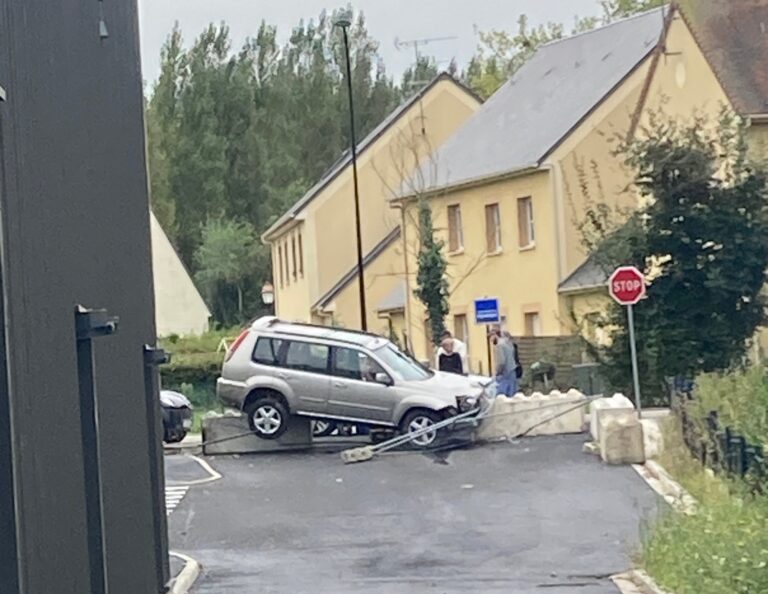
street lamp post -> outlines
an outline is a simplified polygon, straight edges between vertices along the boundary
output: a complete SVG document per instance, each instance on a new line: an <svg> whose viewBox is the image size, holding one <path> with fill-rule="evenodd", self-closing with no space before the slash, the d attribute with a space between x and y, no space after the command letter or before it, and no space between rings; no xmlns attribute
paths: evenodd
<svg viewBox="0 0 768 594"><path fill-rule="evenodd" d="M346 62L346 74L349 103L351 150L353 176L357 254L357 266L359 289L359 301L361 321L361 329L367 332L366 304L364 280L361 227L357 164L357 154L351 70L351 65L348 34L348 30L352 22L351 12L346 10L339 10L333 24L342 30Z"/></svg>

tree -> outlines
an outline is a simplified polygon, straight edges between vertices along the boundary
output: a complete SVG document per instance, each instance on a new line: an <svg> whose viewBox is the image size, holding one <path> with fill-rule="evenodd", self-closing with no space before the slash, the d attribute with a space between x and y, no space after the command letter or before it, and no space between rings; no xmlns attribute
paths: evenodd
<svg viewBox="0 0 768 594"><path fill-rule="evenodd" d="M249 285L253 285L254 260L258 257L256 231L250 223L220 218L212 218L207 221L202 230L202 242L195 254L195 260L198 270L195 275L195 279L204 291L212 305L217 308L220 319L228 322L245 320L244 294ZM227 303L222 298L222 290L234 289L236 293L236 312L226 311Z"/></svg>
<svg viewBox="0 0 768 594"><path fill-rule="evenodd" d="M668 4L669 0L601 0L601 4L604 13L603 20L606 23L640 13Z"/></svg>
<svg viewBox="0 0 768 594"><path fill-rule="evenodd" d="M418 257L417 287L413 294L425 305L429 326L434 344L438 344L445 329L445 318L449 312L449 304L448 300L449 288L446 276L447 263L442 252L445 243L435 237L430 206L425 198L420 198L418 206L420 243Z"/></svg>
<svg viewBox="0 0 768 594"><path fill-rule="evenodd" d="M651 280L646 300L634 307L643 395L651 401L665 394L665 378L726 369L745 355L748 343L758 327L766 322L766 299L763 292L768 276L768 170L748 160L744 125L732 114L724 114L717 127L701 117L686 125L656 114L641 136L623 144L621 151L634 174L634 184L643 205L620 226L610 225L606 213L591 216L584 226L596 232L586 244L606 273L622 263L638 266ZM592 345L593 351L605 365L609 376L617 388L629 389L629 352L625 309L613 304L601 324L612 331L611 346Z"/></svg>

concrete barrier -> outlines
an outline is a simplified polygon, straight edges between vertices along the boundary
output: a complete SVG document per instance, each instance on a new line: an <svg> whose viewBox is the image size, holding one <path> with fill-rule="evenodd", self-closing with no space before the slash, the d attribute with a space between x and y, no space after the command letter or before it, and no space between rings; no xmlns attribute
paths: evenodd
<svg viewBox="0 0 768 594"><path fill-rule="evenodd" d="M263 439L250 432L246 416L233 416L210 417L203 420L202 434L203 438L203 454L208 455L237 454L307 449L312 447L311 421L307 418L297 417L291 417L287 431L280 438L273 440Z"/></svg>
<svg viewBox="0 0 768 594"><path fill-rule="evenodd" d="M581 433L584 429L586 397L574 389L565 394L555 390L548 394L534 393L529 397L519 393L513 397L499 396L494 399L489 410L487 418L482 421L477 434L478 440L489 441L496 441L513 438L522 434L535 425L539 425L526 434L531 436ZM580 403L584 402L585 406L573 409Z"/></svg>
<svg viewBox="0 0 768 594"><path fill-rule="evenodd" d="M607 398L600 398L595 400L590 403L589 413L590 419L590 432L593 439L598 442L600 441L599 429L602 417L604 422L609 418L619 418L631 414L636 414L635 408L633 404L627 397L622 394L614 394L614 396Z"/></svg>
<svg viewBox="0 0 768 594"><path fill-rule="evenodd" d="M636 415L626 413L622 415L600 415L599 441L601 457L603 461L609 464L643 464L645 460L645 452L643 434L643 427Z"/></svg>

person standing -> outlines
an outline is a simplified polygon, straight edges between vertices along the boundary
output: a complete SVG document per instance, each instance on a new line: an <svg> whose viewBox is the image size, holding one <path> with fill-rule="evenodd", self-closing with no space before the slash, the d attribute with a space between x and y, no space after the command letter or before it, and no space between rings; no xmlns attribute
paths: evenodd
<svg viewBox="0 0 768 594"><path fill-rule="evenodd" d="M438 357L438 368L440 371L457 374L464 374L463 362L460 353L454 350L454 341L450 338L445 338L442 342Z"/></svg>
<svg viewBox="0 0 768 594"><path fill-rule="evenodd" d="M495 373L497 385L497 394L502 394L512 397L518 392L518 365L517 361L516 348L510 336L507 332L495 331L492 338L494 345Z"/></svg>
<svg viewBox="0 0 768 594"><path fill-rule="evenodd" d="M453 337L450 331L446 330L441 336L441 345L438 349L436 355L436 367L440 370L440 359L441 355L446 353L444 346L447 340L452 346L452 352L457 353L461 359L462 373L467 374L469 373L468 357L466 344L458 339Z"/></svg>

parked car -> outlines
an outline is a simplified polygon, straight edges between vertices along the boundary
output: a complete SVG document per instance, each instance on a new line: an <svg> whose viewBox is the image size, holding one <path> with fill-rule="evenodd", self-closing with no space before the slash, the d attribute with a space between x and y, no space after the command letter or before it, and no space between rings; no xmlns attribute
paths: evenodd
<svg viewBox="0 0 768 594"><path fill-rule="evenodd" d="M404 433L425 429L448 417L477 406L484 387L466 377L427 370L385 338L370 333L306 324L285 322L273 317L265 317L257 320L240 334L227 352L220 377L217 382L217 395L223 404L244 411L252 430L261 438L276 439L286 431L291 416L302 416L327 422L351 423L368 427L394 428ZM428 432L412 442L418 447L427 447L435 441L437 432Z"/></svg>
<svg viewBox="0 0 768 594"><path fill-rule="evenodd" d="M188 432L192 428L193 416L193 408L189 400L181 393L169 390L160 390L160 398L163 426L163 441L166 443L174 443L182 441Z"/></svg>

